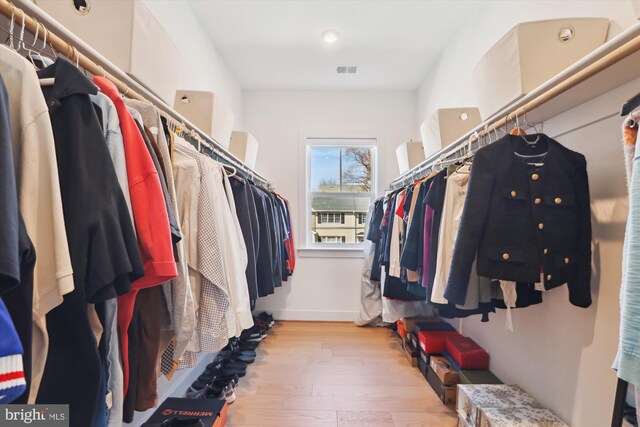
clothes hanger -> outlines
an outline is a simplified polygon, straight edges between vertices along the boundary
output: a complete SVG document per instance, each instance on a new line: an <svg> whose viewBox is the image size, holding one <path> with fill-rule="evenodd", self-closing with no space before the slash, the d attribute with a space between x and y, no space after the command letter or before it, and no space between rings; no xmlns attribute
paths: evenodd
<svg viewBox="0 0 640 427"><path fill-rule="evenodd" d="M521 136L526 135L526 131L520 127L519 118L516 110L515 115L515 121L516 119L515 127L511 130L510 134L512 135Z"/></svg>
<svg viewBox="0 0 640 427"><path fill-rule="evenodd" d="M524 124L527 128L535 130L534 131L535 138L534 140L530 140L523 136L523 140L529 145L533 145L537 144L541 137L541 133L535 125L531 124L527 121L526 112L527 111L523 111L523 116Z"/></svg>
<svg viewBox="0 0 640 427"><path fill-rule="evenodd" d="M230 173L226 173L227 178L230 178L236 176L237 172L237 170L235 166L226 164L221 164L225 172L230 171Z"/></svg>
<svg viewBox="0 0 640 427"><path fill-rule="evenodd" d="M632 113L636 108L640 106L640 93L638 93L623 104L620 111L620 116L626 116Z"/></svg>
<svg viewBox="0 0 640 427"><path fill-rule="evenodd" d="M44 24L41 24L43 29L43 42L41 48L34 49L39 53L32 55L32 60L41 62L42 64L40 68L42 69L47 67L53 64L57 59L58 55L51 43L47 44L48 37L49 31ZM51 53L46 52L47 47L50 47Z"/></svg>

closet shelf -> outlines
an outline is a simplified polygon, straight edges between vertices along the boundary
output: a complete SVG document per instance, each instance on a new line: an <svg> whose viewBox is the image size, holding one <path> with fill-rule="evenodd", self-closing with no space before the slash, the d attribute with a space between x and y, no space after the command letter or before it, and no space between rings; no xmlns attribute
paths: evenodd
<svg viewBox="0 0 640 427"><path fill-rule="evenodd" d="M589 100L597 97L636 79L640 78L640 49L605 69L548 101L541 106L527 113L527 119L531 122L539 123L547 120L573 108Z"/></svg>
<svg viewBox="0 0 640 427"><path fill-rule="evenodd" d="M526 95L514 101L448 146L437 152L418 165L402 174L391 183L391 188L395 189L422 175L438 162L454 159L455 155L479 138L516 121L516 117L520 117L526 114L527 121L538 123L558 115L602 94L640 77L640 22L606 43L570 67L550 79Z"/></svg>
<svg viewBox="0 0 640 427"><path fill-rule="evenodd" d="M18 7L8 0L0 0L0 13L10 18L14 18L17 26L24 22L25 28L32 34L38 33L40 39L46 36L49 43L62 55L94 75L102 75L114 83L120 92L129 98L150 102L172 120L196 133L204 140L203 145L208 145L227 163L238 168L259 181L265 186L269 186L269 181L248 166L220 144L175 110L142 84L127 74L41 9L35 3L28 0L14 0Z"/></svg>

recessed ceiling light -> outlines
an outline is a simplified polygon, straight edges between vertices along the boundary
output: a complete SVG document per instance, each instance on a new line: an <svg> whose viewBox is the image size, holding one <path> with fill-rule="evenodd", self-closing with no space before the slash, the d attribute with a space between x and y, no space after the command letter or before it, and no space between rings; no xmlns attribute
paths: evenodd
<svg viewBox="0 0 640 427"><path fill-rule="evenodd" d="M321 35L323 39L326 43L333 44L337 42L339 40L340 34L337 30L331 29L327 29L321 33Z"/></svg>
<svg viewBox="0 0 640 427"><path fill-rule="evenodd" d="M466 121L469 117L467 113L466 112L462 112L459 116L459 117L462 121Z"/></svg>
<svg viewBox="0 0 640 427"><path fill-rule="evenodd" d="M190 98L189 100L188 96L185 95L181 97L181 102L184 104L189 104L190 102Z"/></svg>

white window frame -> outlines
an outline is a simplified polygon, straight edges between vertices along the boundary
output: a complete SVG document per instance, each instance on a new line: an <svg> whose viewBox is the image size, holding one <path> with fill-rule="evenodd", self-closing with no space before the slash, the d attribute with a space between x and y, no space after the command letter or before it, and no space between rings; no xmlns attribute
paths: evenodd
<svg viewBox="0 0 640 427"><path fill-rule="evenodd" d="M381 173L384 169L379 148L382 144L381 132L365 131L322 131L312 130L300 132L300 143L299 148L300 166L304 173L304 180L301 180L299 187L300 203L300 241L298 251L301 257L321 257L325 258L340 257L355 257L360 258L364 256L364 243L344 243L334 244L313 242L311 226L312 222L311 195L315 193L308 191L310 184L310 160L309 156L310 146L321 146L333 147L356 146L360 145L373 147L373 167L372 188L370 193L361 193L365 195L371 195L374 199L377 195L380 187ZM322 194L353 196L359 193L323 193Z"/></svg>

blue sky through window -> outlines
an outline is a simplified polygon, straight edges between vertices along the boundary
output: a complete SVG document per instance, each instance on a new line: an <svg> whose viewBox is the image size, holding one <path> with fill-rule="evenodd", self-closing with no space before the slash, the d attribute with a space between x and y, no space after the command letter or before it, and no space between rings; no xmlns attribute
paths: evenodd
<svg viewBox="0 0 640 427"><path fill-rule="evenodd" d="M340 180L340 147L319 147L315 146L310 148L311 191L319 191L320 184L323 182L332 182L339 186Z"/></svg>

